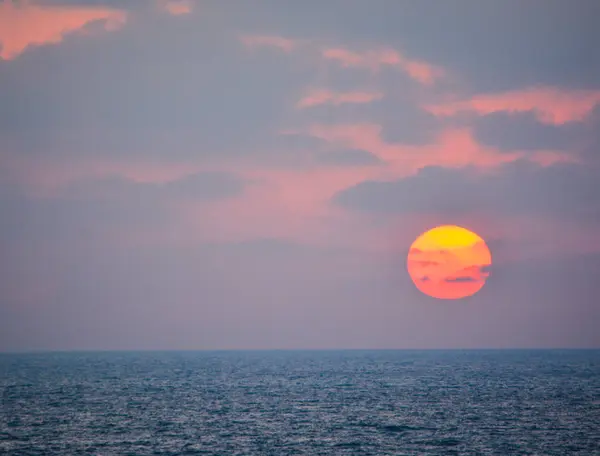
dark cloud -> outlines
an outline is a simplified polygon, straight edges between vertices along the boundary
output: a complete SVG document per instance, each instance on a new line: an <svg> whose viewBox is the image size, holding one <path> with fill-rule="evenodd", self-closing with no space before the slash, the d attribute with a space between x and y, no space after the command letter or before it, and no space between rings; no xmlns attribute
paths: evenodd
<svg viewBox="0 0 600 456"><path fill-rule="evenodd" d="M436 266L440 265L441 263L437 261L425 260L411 260L411 263L414 263L423 267Z"/></svg>
<svg viewBox="0 0 600 456"><path fill-rule="evenodd" d="M324 140L303 134L279 134L274 142L278 150L289 150L294 152L315 151L322 149L327 144Z"/></svg>
<svg viewBox="0 0 600 456"><path fill-rule="evenodd" d="M593 112L585 125L585 134L581 136L577 149L584 161L596 166L600 166L600 105Z"/></svg>
<svg viewBox="0 0 600 456"><path fill-rule="evenodd" d="M162 185L159 191L163 191L175 198L181 197L199 200L218 200L233 197L241 194L246 184L245 180L233 174L225 173L205 172L191 175L175 181Z"/></svg>
<svg viewBox="0 0 600 456"><path fill-rule="evenodd" d="M265 149L256 156L252 157L253 162L261 162L266 165L287 168L299 168L313 165L312 161L313 155L318 155L326 148L327 143L323 140L302 134L279 134L274 136Z"/></svg>
<svg viewBox="0 0 600 456"><path fill-rule="evenodd" d="M474 169L462 169L456 170L437 167L424 168L416 175L392 182L365 181L337 194L333 201L344 207L370 212L397 213L422 213L461 214L467 212L485 212L515 214L541 214L559 217L573 217L583 220L600 217L600 186L597 181L597 169L569 164L559 164L544 168L527 162L513 162L490 174L477 173Z"/></svg>
<svg viewBox="0 0 600 456"><path fill-rule="evenodd" d="M399 110L396 115L391 113L387 120L382 122L382 129L381 136L384 141L388 143L395 143L409 145L422 145L432 143L435 138L435 135L441 131L441 126L439 122L434 122L432 118L418 114L403 113Z"/></svg>
<svg viewBox="0 0 600 456"><path fill-rule="evenodd" d="M481 280L479 280L469 276L461 276L457 277L443 279L446 281L444 282L453 283L466 283L477 282Z"/></svg>
<svg viewBox="0 0 600 456"><path fill-rule="evenodd" d="M407 100L400 97L390 97L383 100L379 105L380 110L372 113L372 118L382 126L381 136L384 141L390 143L398 143L412 145L421 145L430 143L434 140L436 135L442 130L443 122L438 118L420 108L416 100Z"/></svg>
<svg viewBox="0 0 600 456"><path fill-rule="evenodd" d="M234 175L223 173L198 173L164 184L138 183L119 178L77 182L65 189L60 196L52 198L32 198L15 191L2 193L0 200L0 210L4 215L0 224L3 242L22 242L28 240L33 242L69 244L78 241L99 239L111 232L145 232L148 228L154 230L164 229L178 222L174 207L170 203L174 201L213 201L234 197L242 192L248 182Z"/></svg>
<svg viewBox="0 0 600 456"><path fill-rule="evenodd" d="M442 168L431 167L421 170L417 176L411 177L393 182L366 181L342 191L334 196L334 202L344 207L371 212L408 212L433 211L456 212L467 203L478 195L469 195L470 188L464 188L464 181L462 176Z"/></svg>
<svg viewBox="0 0 600 456"><path fill-rule="evenodd" d="M538 121L533 113L494 113L482 117L476 120L474 126L474 134L478 142L506 151L523 150L565 150L578 143L578 139L584 131L580 125L571 125L559 126L543 124Z"/></svg>
<svg viewBox="0 0 600 456"><path fill-rule="evenodd" d="M363 150L353 149L347 149L349 150L337 151L329 151L316 154L316 159L318 164L325 165L354 166L376 165L382 163L380 159L371 153Z"/></svg>
<svg viewBox="0 0 600 456"><path fill-rule="evenodd" d="M99 180L85 181L76 183L67 188L64 195L74 198L102 198L107 197L131 201L147 199L161 200L170 199L189 199L201 201L226 199L241 194L248 181L234 174L219 172L201 172L185 176L176 180L163 183L139 183L120 178L111 178Z"/></svg>
<svg viewBox="0 0 600 456"><path fill-rule="evenodd" d="M561 150L569 152L587 159L593 157L587 156L585 152L593 149L600 150L600 107L596 107L587 118L580 122L574 122L561 125L550 125L539 122L534 113L495 113L483 116L475 120L473 125L475 137L480 143L498 148L505 151L524 150Z"/></svg>
<svg viewBox="0 0 600 456"><path fill-rule="evenodd" d="M89 193L80 195L80 197L41 199L23 196L0 199L0 209L4 215L2 219L2 243L19 244L26 243L79 250L82 243L96 243L114 229L125 231L143 231L145 227L159 228L164 226L173 215L162 202L142 195L136 196L131 192L127 194L119 193L117 198L92 198Z"/></svg>

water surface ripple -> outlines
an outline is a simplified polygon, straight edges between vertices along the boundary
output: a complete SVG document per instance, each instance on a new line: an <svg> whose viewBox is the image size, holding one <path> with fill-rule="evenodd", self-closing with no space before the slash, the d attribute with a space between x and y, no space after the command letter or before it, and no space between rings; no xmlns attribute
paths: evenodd
<svg viewBox="0 0 600 456"><path fill-rule="evenodd" d="M17 455L349 455L600 455L600 351L522 351L330 351L71 353L0 355L0 391L3 397L0 418L0 454Z"/></svg>

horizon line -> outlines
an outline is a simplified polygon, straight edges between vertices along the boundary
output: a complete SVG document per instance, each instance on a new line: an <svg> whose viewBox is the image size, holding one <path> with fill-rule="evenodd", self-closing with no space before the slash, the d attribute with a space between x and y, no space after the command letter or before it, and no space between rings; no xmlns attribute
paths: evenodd
<svg viewBox="0 0 600 456"><path fill-rule="evenodd" d="M462 348L458 347L448 348L193 348L171 349L152 348L136 349L127 348L105 349L36 349L14 350L0 350L0 355L56 354L74 354L79 353L83 354L104 353L197 353L220 352L340 352L349 351L356 352L360 351L365 352L395 351L414 352L467 351L595 351L600 350L600 347L585 347L476 347Z"/></svg>

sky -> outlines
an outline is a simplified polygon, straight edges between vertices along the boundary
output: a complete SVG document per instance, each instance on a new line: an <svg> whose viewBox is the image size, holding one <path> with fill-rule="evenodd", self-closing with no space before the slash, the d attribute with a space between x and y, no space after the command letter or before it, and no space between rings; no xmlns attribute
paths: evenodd
<svg viewBox="0 0 600 456"><path fill-rule="evenodd" d="M600 347L600 53L599 2L595 0L414 1L402 0L249 1L0 0L0 351L61 350L396 348L507 348ZM448 223L466 227L485 239L493 259L486 285L472 297L453 301L434 299L418 291L408 275L406 258L411 244L425 230Z"/></svg>

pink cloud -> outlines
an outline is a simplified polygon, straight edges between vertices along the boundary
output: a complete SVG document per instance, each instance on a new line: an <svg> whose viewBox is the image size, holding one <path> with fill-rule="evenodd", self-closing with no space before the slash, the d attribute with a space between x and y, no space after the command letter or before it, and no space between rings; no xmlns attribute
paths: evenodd
<svg viewBox="0 0 600 456"><path fill-rule="evenodd" d="M412 79L424 85L431 85L444 76L444 72L439 68L422 61L410 60L412 61L405 61L403 67Z"/></svg>
<svg viewBox="0 0 600 456"><path fill-rule="evenodd" d="M369 67L377 69L381 65L381 61L375 58L375 62L369 62L366 56L341 48L329 48L322 51L322 56L326 59L337 61L341 65L345 67Z"/></svg>
<svg viewBox="0 0 600 456"><path fill-rule="evenodd" d="M380 92L362 92L358 91L352 92L335 92L325 89L312 91L300 100L297 104L297 108L306 108L326 104L340 105L343 104L363 104L372 102L381 99L384 95Z"/></svg>
<svg viewBox="0 0 600 456"><path fill-rule="evenodd" d="M442 166L455 168L469 166L473 166L485 169L493 169L504 163L510 162L520 159L526 159L541 165L545 166L558 162L572 162L577 160L572 154L568 154L557 151L541 151L533 153L522 151L505 152L478 143L469 129L459 128L443 130L431 144L417 146L385 142L382 137L382 126L375 124L314 125L306 132L312 136L322 139L338 147L361 149L372 153L388 164L386 177L395 178L412 174L426 166Z"/></svg>
<svg viewBox="0 0 600 456"><path fill-rule="evenodd" d="M408 76L417 82L424 85L430 85L440 78L444 76L444 71L440 68L425 62L407 58L395 50L391 49L372 50L361 53L342 48L326 48L321 51L322 57L327 60L331 60L336 62L342 66L347 68L354 67L365 68L375 72L386 66L398 68L408 74Z"/></svg>
<svg viewBox="0 0 600 456"><path fill-rule="evenodd" d="M349 224L348 216L343 210L330 206L330 199L339 191L367 179L376 177L377 170L372 167L333 167L329 169L314 169L296 170L258 168L239 170L245 178L258 183L248 187L240 197L224 201L203 203L186 203L180 206L182 215L188 224L205 227L202 231L205 240L224 241L264 238L292 239L297 242L330 245L343 243L342 226L348 228Z"/></svg>
<svg viewBox="0 0 600 456"><path fill-rule="evenodd" d="M425 109L437 116L452 116L462 112L473 112L482 115L498 112L533 112L541 123L555 125L560 125L572 122L579 122L584 120L600 102L600 91L582 90L564 90L548 87L544 87L493 94L486 94L478 95L469 99L426 106Z"/></svg>
<svg viewBox="0 0 600 456"><path fill-rule="evenodd" d="M394 49L388 48L358 52L340 47L317 47L320 57L326 60L335 62L345 68L350 68L354 67L367 69L373 72L378 72L384 67L396 68L404 72L413 80L423 85L431 85L446 75L444 69L423 61L408 58ZM240 38L241 42L248 48L269 47L275 48L287 53L297 50L300 45L306 43L306 40L297 40L274 35L247 35Z"/></svg>
<svg viewBox="0 0 600 456"><path fill-rule="evenodd" d="M251 49L262 47L276 48L286 53L290 53L297 48L300 43L300 41L272 35L250 35L248 36L242 36L240 39L245 46Z"/></svg>
<svg viewBox="0 0 600 456"><path fill-rule="evenodd" d="M335 148L351 148L367 150L386 162L386 166L345 167L289 169L235 167L237 171L257 184L248 187L241 197L224 201L204 203L186 203L180 207L186 224L197 227L197 232L202 231L205 240L226 241L268 237L293 240L305 243L343 246L371 251L390 251L389 241L382 241L383 233L355 214L349 214L331 204L331 199L337 192L366 180L378 180L395 179L413 174L423 167L434 165L456 168L474 166L484 172L492 172L504 163L525 159L544 165L557 161L570 160L569 156L552 151L544 151L537 154L521 151L509 153L478 144L469 129L449 129L443 132L430 144L416 146L385 142L381 136L382 127L376 124L356 124L352 125L315 125L308 130L309 135L323 139ZM402 245L396 249L400 251L406 247Z"/></svg>
<svg viewBox="0 0 600 456"><path fill-rule="evenodd" d="M44 6L36 5L26 2L19 4L6 0L0 4L0 58L7 60L13 59L26 50L29 46L60 43L67 34L81 29L86 25L95 21L103 21L106 30L110 31L121 27L125 22L127 17L126 12L116 9L104 7L88 7Z"/></svg>
<svg viewBox="0 0 600 456"><path fill-rule="evenodd" d="M193 3L189 0L170 0L162 2L162 8L170 14L175 16L188 14L192 12L193 8Z"/></svg>

